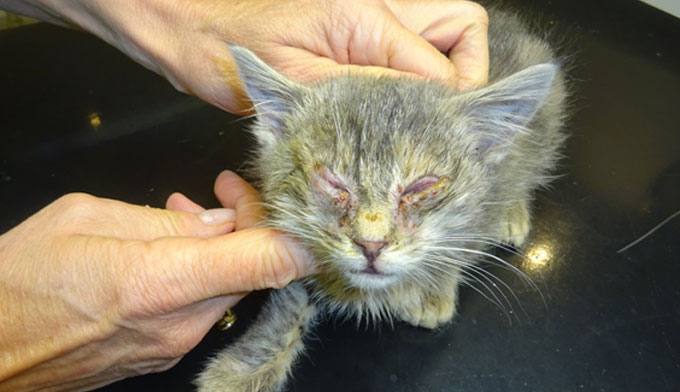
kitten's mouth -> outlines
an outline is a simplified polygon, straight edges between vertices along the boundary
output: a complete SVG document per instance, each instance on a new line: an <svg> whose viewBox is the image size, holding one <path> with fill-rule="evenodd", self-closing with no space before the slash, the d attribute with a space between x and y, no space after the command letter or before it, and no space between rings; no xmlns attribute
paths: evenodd
<svg viewBox="0 0 680 392"><path fill-rule="evenodd" d="M363 269L357 269L351 270L346 274L352 285L359 288L367 290L378 289L383 289L394 284L397 280L397 275L390 273L381 272L373 266L369 266Z"/></svg>
<svg viewBox="0 0 680 392"><path fill-rule="evenodd" d="M379 278L380 277L387 277L391 276L391 274L387 274L379 271L373 266L368 266L368 267L362 270L351 270L352 275L353 274L362 275L369 275L373 277Z"/></svg>

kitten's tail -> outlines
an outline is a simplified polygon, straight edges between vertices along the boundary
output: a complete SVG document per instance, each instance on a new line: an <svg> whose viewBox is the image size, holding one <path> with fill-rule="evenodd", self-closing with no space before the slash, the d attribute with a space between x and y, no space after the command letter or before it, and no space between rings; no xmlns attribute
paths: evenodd
<svg viewBox="0 0 680 392"><path fill-rule="evenodd" d="M284 386L293 364L304 348L302 337L309 330L314 322L317 311L302 283L294 282L285 288L273 291L270 298L254 323L247 332L234 343L216 355L196 380L199 392L272 392L279 391Z"/></svg>

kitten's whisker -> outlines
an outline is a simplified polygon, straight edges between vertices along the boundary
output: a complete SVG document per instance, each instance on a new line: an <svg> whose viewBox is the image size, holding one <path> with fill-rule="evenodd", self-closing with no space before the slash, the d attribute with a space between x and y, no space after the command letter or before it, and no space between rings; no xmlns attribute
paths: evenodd
<svg viewBox="0 0 680 392"><path fill-rule="evenodd" d="M466 274L468 277L473 278L478 283L484 286L487 291L498 301L491 301L498 305L504 312L508 312L500 299L488 285L479 279L472 271L482 272L478 275L480 276L497 290L505 300L505 302L510 306L510 310L512 310L513 306L503 291L492 281L486 276L483 275L489 273L480 268L468 263L453 259L440 260L429 258L426 263L427 266L440 272L453 277L457 277L462 274ZM453 264L461 268L457 271L452 271L441 267L442 266L449 266ZM467 270L469 267L473 271ZM496 279L500 279L494 276Z"/></svg>
<svg viewBox="0 0 680 392"><path fill-rule="evenodd" d="M497 246L502 246L506 247L510 249L515 249L511 246L493 237L486 235L482 234L478 234L466 233L465 235L451 236L447 236L431 239L431 241L452 240L474 239L485 240L490 241L488 242ZM519 249L515 250L519 252Z"/></svg>
<svg viewBox="0 0 680 392"><path fill-rule="evenodd" d="M430 259L423 264L428 268L436 270L436 271L452 277L459 275L458 271L453 271L449 269L444 268L445 266L449 266L452 264L463 268L467 266L465 264L447 263L439 263L434 260Z"/></svg>
<svg viewBox="0 0 680 392"><path fill-rule="evenodd" d="M429 286L434 287L439 287L440 284L429 274L425 273L424 271L416 270L405 271L409 276L410 277L415 278L417 279L412 279L412 281L417 281L419 282L421 278L422 279L426 280Z"/></svg>
<svg viewBox="0 0 680 392"><path fill-rule="evenodd" d="M470 277L474 277L476 282L485 286L483 287L496 298L498 298L499 302L503 303L503 307L501 309L504 313L508 319L509 324L512 324L512 319L513 315L519 322L519 320L514 309L511 303L501 290L494 284L492 282L487 284L480 280L480 276L473 271L469 270L465 274ZM500 293L504 301L501 301L501 298L494 294L496 291ZM481 276L484 280L488 282L488 278ZM505 306L506 303L508 307Z"/></svg>
<svg viewBox="0 0 680 392"><path fill-rule="evenodd" d="M503 250L513 254L524 258L526 257L524 254L508 245L501 242L479 238L473 238L458 237L454 238L443 238L443 240L437 242L446 243L451 241L466 242L484 243Z"/></svg>
<svg viewBox="0 0 680 392"><path fill-rule="evenodd" d="M294 219L307 218L306 221L309 222L310 226L315 227L319 227L310 222L314 222L312 215L307 213L298 211L299 215L294 214L291 212L281 207L267 203L260 203L263 205L273 210L284 214Z"/></svg>
<svg viewBox="0 0 680 392"><path fill-rule="evenodd" d="M519 203L525 201L522 199L508 199L510 200L506 200L486 201L479 204L480 206L493 205L511 205Z"/></svg>
<svg viewBox="0 0 680 392"><path fill-rule="evenodd" d="M468 273L476 272L476 276L480 276L482 278L498 291L508 305L511 313L513 313L514 307L502 288L503 287L510 292L513 299L517 302L525 314L527 312L523 309L518 297L510 287L498 277L492 273L482 268L472 264L466 264L460 261L457 265L462 265L464 269L469 269ZM442 265L447 264L450 260L441 260L431 259L431 261L437 262ZM502 287L499 287L493 280L498 281Z"/></svg>
<svg viewBox="0 0 680 392"><path fill-rule="evenodd" d="M516 273L528 286L537 291L539 291L538 287L532 279L522 271L510 263L497 256L496 256L484 251L455 247L450 247L449 250L454 251L464 252L474 254L481 255L499 262L503 265L507 266L510 270Z"/></svg>
<svg viewBox="0 0 680 392"><path fill-rule="evenodd" d="M529 318L528 314L518 298L514 290L505 282L494 274L478 266L471 262L461 266L465 268L475 269L485 274L487 274L497 281L510 292L513 298L517 303L521 311ZM519 275L523 284L525 284L529 287L538 292L543 302L547 306L544 295L535 283L528 276L524 275L527 279L523 279L523 275ZM439 255L441 259L437 261L442 264L448 263L456 265L462 265L460 263L451 263L452 258L452 257L445 258ZM491 264L502 268L517 274L515 268L510 268L505 264L495 264L491 263ZM488 260L481 260L484 262L488 262Z"/></svg>
<svg viewBox="0 0 680 392"><path fill-rule="evenodd" d="M507 316L511 324L511 319L507 310L500 300L495 294L485 283L481 281L474 275L469 273L469 271L462 271L462 283L469 287L478 293L484 298L497 307ZM480 288L476 287L474 283L482 285L493 298L491 298Z"/></svg>
<svg viewBox="0 0 680 392"><path fill-rule="evenodd" d="M504 261L501 265L491 263L491 261L487 259L481 258L483 259L476 259L474 262L476 263L483 263L493 265L497 265L502 268L512 272L514 274L523 274L523 272L517 273L518 269L510 264ZM452 250L465 249L467 248L456 248L440 246L435 246L429 245L425 246L426 250L440 252L444 251L447 254L452 255L451 249ZM470 249L466 249L470 252L467 253L471 253L475 250ZM520 277L525 284L524 277L520 275ZM488 255L485 252L484 255ZM460 256L459 254L455 256ZM473 262L470 262L471 265ZM454 257L450 256L448 257Z"/></svg>
<svg viewBox="0 0 680 392"><path fill-rule="evenodd" d="M488 279L492 279L498 282L503 287L498 287L495 283L491 282L492 286L502 293L503 297L508 301L511 311L513 311L514 307L505 295L503 288L505 288L510 294L519 307L523 314L524 313L527 318L529 318L529 316L515 292L511 287L500 278L491 272L477 266L469 266L467 267L475 271L480 274L485 275ZM519 317L515 312L515 317L519 322Z"/></svg>

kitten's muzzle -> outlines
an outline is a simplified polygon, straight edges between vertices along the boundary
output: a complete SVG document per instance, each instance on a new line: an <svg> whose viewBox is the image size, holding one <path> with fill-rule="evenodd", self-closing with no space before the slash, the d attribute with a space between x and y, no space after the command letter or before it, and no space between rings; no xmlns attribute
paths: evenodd
<svg viewBox="0 0 680 392"><path fill-rule="evenodd" d="M367 260L369 264L368 268L374 269L373 265L375 261L380 255L382 251L387 245L387 241L382 240L376 241L372 241L360 239L354 239L353 241L361 250Z"/></svg>
<svg viewBox="0 0 680 392"><path fill-rule="evenodd" d="M383 251L387 246L389 242L382 240L378 240L352 239L357 248L361 249L366 261L356 260L359 265L359 268L351 270L348 276L353 285L365 289L381 289L394 283L396 276L390 273L383 271L384 266L381 267L378 259Z"/></svg>

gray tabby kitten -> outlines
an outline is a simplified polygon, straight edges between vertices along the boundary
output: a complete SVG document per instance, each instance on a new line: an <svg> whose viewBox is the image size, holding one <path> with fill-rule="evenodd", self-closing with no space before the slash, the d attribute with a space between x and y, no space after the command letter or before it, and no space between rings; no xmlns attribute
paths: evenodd
<svg viewBox="0 0 680 392"><path fill-rule="evenodd" d="M250 98L256 103L257 119L252 129L258 144L254 167L261 181L260 191L268 209L268 225L289 233L307 247L318 263L318 275L274 291L255 323L240 339L213 358L197 380L200 391L281 391L303 346L303 338L321 312L373 319L396 319L430 329L451 321L456 308L458 283L474 276L465 272L476 268L490 246L501 242L520 246L530 230L529 204L535 189L547 183L565 135L560 132L563 123L566 91L564 78L547 42L530 34L513 15L490 11L490 85L473 91L458 92L434 81L348 75L309 86L298 85L274 71L245 48L231 47Z"/></svg>

